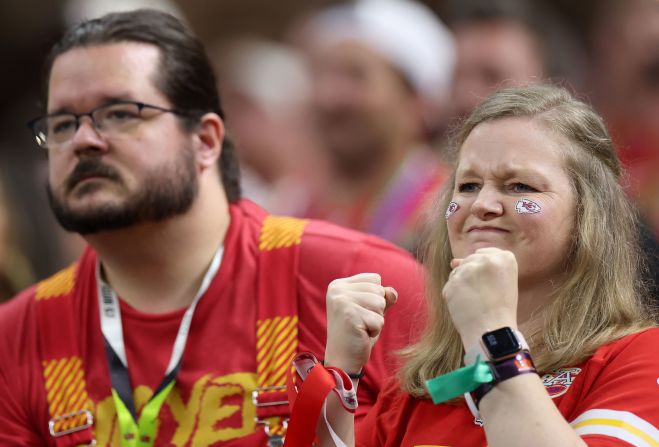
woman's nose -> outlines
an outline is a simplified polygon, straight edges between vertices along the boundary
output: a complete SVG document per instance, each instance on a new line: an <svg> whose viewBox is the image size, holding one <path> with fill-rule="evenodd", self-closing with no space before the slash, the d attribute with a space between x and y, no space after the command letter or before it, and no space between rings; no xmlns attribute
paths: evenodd
<svg viewBox="0 0 659 447"><path fill-rule="evenodd" d="M494 217L500 216L503 212L503 204L501 194L499 191L491 187L483 187L478 193L476 200L472 203L472 213L483 220Z"/></svg>

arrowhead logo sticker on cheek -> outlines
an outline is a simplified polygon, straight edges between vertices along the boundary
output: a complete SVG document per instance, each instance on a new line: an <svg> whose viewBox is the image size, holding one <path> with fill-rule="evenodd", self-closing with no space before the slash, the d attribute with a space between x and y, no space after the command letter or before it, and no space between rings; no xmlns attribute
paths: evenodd
<svg viewBox="0 0 659 447"><path fill-rule="evenodd" d="M517 203L515 209L520 214L533 214L541 212L541 207L535 202L528 199L522 198Z"/></svg>
<svg viewBox="0 0 659 447"><path fill-rule="evenodd" d="M453 201L449 203L447 209L445 213L445 218L447 219L453 215L459 208L459 206L455 201L454 203Z"/></svg>

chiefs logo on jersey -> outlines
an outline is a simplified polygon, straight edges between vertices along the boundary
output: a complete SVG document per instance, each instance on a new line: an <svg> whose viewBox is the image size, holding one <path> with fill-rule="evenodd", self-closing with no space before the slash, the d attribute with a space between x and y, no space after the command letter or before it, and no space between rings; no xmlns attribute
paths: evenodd
<svg viewBox="0 0 659 447"><path fill-rule="evenodd" d="M577 375L581 372L581 368L562 368L550 374L545 374L542 378L543 383L547 391L551 398L555 398L564 394L565 394Z"/></svg>
<svg viewBox="0 0 659 447"><path fill-rule="evenodd" d="M516 207L516 211L521 214L532 214L537 213L541 211L541 207L535 202L528 199L522 198L517 202Z"/></svg>

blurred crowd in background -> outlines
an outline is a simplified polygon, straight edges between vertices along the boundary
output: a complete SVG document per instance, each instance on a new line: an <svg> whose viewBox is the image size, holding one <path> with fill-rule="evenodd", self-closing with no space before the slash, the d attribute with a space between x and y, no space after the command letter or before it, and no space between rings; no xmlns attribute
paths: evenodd
<svg viewBox="0 0 659 447"><path fill-rule="evenodd" d="M659 0L423 0L362 0L358 2L307 0L187 0L171 1L67 0L40 2L32 0L0 4L2 114L0 131L0 301L73 261L84 247L81 239L58 228L46 200L47 153L33 142L24 122L42 112L41 65L51 45L67 25L113 10L143 6L164 9L186 20L205 43L216 70L228 131L241 159L243 194L273 213L326 219L389 239L415 253L424 230L424 221L435 194L448 179L452 129L478 102L500 87L545 82L560 84L591 104L605 117L628 173L623 183L647 224L643 232L653 274L657 274L656 240L659 236Z"/></svg>

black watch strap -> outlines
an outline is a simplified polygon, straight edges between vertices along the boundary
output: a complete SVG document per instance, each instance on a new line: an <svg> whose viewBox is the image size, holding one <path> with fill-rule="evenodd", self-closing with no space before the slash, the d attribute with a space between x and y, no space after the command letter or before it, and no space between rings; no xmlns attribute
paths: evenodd
<svg viewBox="0 0 659 447"><path fill-rule="evenodd" d="M522 374L537 373L537 371L528 350L523 350L513 357L497 362L489 364L495 378L493 382L481 385L472 392L476 407L478 408L480 400L499 383Z"/></svg>

